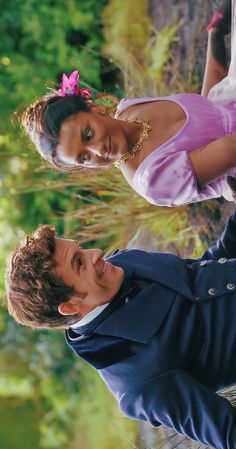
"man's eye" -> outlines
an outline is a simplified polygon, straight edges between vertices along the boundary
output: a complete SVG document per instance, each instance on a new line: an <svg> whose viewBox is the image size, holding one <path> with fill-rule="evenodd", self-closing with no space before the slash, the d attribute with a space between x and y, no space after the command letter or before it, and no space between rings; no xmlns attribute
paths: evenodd
<svg viewBox="0 0 236 449"><path fill-rule="evenodd" d="M82 263L81 258L77 258L76 263L77 270L78 269L80 269L82 265Z"/></svg>
<svg viewBox="0 0 236 449"><path fill-rule="evenodd" d="M89 141L92 137L92 131L90 127L88 127L85 132L84 137L86 141Z"/></svg>

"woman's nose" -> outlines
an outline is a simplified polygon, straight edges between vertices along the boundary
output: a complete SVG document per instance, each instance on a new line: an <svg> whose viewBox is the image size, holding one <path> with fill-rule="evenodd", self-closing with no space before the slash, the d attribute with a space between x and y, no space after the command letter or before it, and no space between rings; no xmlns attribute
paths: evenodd
<svg viewBox="0 0 236 449"><path fill-rule="evenodd" d="M103 144L102 143L100 144L92 144L88 145L88 150L95 155L101 157L104 155L105 149Z"/></svg>

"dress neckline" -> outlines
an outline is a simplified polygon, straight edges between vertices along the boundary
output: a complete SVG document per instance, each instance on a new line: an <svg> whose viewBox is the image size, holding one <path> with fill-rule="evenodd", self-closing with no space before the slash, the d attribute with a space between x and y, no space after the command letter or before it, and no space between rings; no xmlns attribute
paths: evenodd
<svg viewBox="0 0 236 449"><path fill-rule="evenodd" d="M126 98L122 99L120 104L121 108L115 116L115 118L118 118L120 114L126 110L130 107L134 105L143 103L159 101L169 101L174 103L178 105L182 110L185 114L185 123L172 137L155 149L147 156L143 160L135 171L133 177L131 181L133 186L137 180L138 176L144 171L146 165L150 166L150 161L152 161L152 158L155 157L156 152L160 153L165 147L167 145L171 144L173 140L179 137L185 129L188 124L189 120L189 115L187 110L180 101L176 100L176 96L182 95L184 94L175 94L175 95L159 97L152 97L136 98L132 99ZM129 103L127 105L124 103Z"/></svg>

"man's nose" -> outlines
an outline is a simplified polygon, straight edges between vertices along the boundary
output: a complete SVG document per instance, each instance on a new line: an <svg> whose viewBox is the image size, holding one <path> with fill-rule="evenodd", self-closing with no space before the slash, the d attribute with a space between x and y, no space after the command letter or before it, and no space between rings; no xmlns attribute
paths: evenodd
<svg viewBox="0 0 236 449"><path fill-rule="evenodd" d="M92 249L83 250L86 251L86 257L91 261L94 266L101 257L102 259L103 253L103 251L102 250L97 248L94 248Z"/></svg>

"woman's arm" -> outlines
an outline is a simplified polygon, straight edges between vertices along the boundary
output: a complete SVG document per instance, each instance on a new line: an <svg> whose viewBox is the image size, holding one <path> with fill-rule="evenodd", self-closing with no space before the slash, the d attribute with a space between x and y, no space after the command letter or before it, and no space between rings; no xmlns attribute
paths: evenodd
<svg viewBox="0 0 236 449"><path fill-rule="evenodd" d="M231 0L225 0L222 5L220 9L214 13L211 21L207 27L208 35L208 39L207 54L205 71L202 90L202 95L207 96L209 92L212 87L223 79L228 73L227 66L226 50L224 36L230 33L231 25Z"/></svg>
<svg viewBox="0 0 236 449"><path fill-rule="evenodd" d="M193 151L188 155L191 161L194 169L199 187L202 187L223 175L230 169L236 166L236 133L225 136L217 140L212 142L198 150Z"/></svg>
<svg viewBox="0 0 236 449"><path fill-rule="evenodd" d="M207 54L205 70L202 88L201 94L206 97L213 86L221 81L228 73L226 59L226 52L224 39L224 35L221 34L212 29L208 34L208 39ZM216 56L217 54L217 60Z"/></svg>

